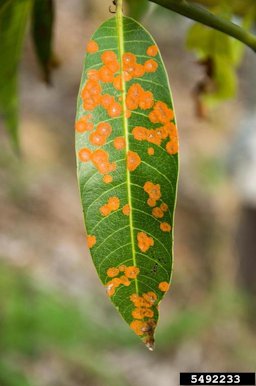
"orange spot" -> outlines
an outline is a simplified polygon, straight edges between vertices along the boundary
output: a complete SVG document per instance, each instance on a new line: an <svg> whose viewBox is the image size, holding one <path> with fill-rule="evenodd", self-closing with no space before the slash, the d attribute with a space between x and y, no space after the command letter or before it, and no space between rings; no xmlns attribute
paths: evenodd
<svg viewBox="0 0 256 386"><path fill-rule="evenodd" d="M121 75L119 75L115 77L113 83L114 88L120 91L122 90L122 80Z"/></svg>
<svg viewBox="0 0 256 386"><path fill-rule="evenodd" d="M130 118L132 113L131 112L130 110L126 110L125 116L127 117L125 118Z"/></svg>
<svg viewBox="0 0 256 386"><path fill-rule="evenodd" d="M143 294L143 296L138 296L137 294L133 294L130 296L130 300L132 301L135 306L136 307L140 307L151 308L155 301L156 300L152 301L152 297L151 297L147 294L155 294L152 292L150 292L146 294ZM146 296L148 295L148 301L146 297Z"/></svg>
<svg viewBox="0 0 256 386"><path fill-rule="evenodd" d="M114 139L114 146L117 150L121 150L125 148L125 141L124 137L118 137Z"/></svg>
<svg viewBox="0 0 256 386"><path fill-rule="evenodd" d="M114 97L108 94L104 94L103 96L102 94L101 101L101 105L106 109L107 109L113 104L115 100Z"/></svg>
<svg viewBox="0 0 256 386"><path fill-rule="evenodd" d="M99 79L99 75L97 70L95 69L91 69L87 72L87 76L89 79L98 81Z"/></svg>
<svg viewBox="0 0 256 386"><path fill-rule="evenodd" d="M109 160L109 156L107 152L103 150L99 149L99 150L94 151L91 156L91 159L96 168L98 169L99 173L104 174L108 174L116 169L116 164L114 163L110 163Z"/></svg>
<svg viewBox="0 0 256 386"><path fill-rule="evenodd" d="M153 183L149 181L145 183L143 189L144 187L144 191L148 193L150 198L156 201L160 199L161 195L160 186L159 184L153 184Z"/></svg>
<svg viewBox="0 0 256 386"><path fill-rule="evenodd" d="M143 92L143 94L141 96L139 103L139 107L144 110L152 108L152 107L154 103L153 94L149 91L145 91L147 92Z"/></svg>
<svg viewBox="0 0 256 386"><path fill-rule="evenodd" d="M132 79L132 75L127 71L124 71L123 74L124 81L127 82L131 80Z"/></svg>
<svg viewBox="0 0 256 386"><path fill-rule="evenodd" d="M151 156L154 155L154 151L155 153L154 148L150 147L151 148L148 148L147 152L149 153L147 154Z"/></svg>
<svg viewBox="0 0 256 386"><path fill-rule="evenodd" d="M118 287L121 283L122 285L122 280L121 282L120 278L114 278L113 280L112 278L112 283L113 283L115 287Z"/></svg>
<svg viewBox="0 0 256 386"><path fill-rule="evenodd" d="M141 96L144 92L143 88L138 83L134 83L129 89L127 93L126 100L126 104L128 109L130 110L134 110L138 108Z"/></svg>
<svg viewBox="0 0 256 386"><path fill-rule="evenodd" d="M101 146L105 144L106 143L106 139L105 137L101 135L96 131L96 132L91 133L89 137L89 139L90 143L96 146Z"/></svg>
<svg viewBox="0 0 256 386"><path fill-rule="evenodd" d="M112 63L110 62L117 61L117 54L116 56L115 52L111 51L105 51L101 56L102 62L105 64Z"/></svg>
<svg viewBox="0 0 256 386"><path fill-rule="evenodd" d="M174 114L172 109L168 108L168 107L165 102L157 101L154 106L154 110L149 114L149 118L152 123L161 123L165 124L172 120L174 118Z"/></svg>
<svg viewBox="0 0 256 386"><path fill-rule="evenodd" d="M116 102L115 102L111 104L107 111L108 111L108 115L113 118L115 117L119 117L120 116L122 112L122 108L120 104Z"/></svg>
<svg viewBox="0 0 256 386"><path fill-rule="evenodd" d="M130 214L130 208L129 204L127 204L123 207L122 212L123 214L127 216L131 215Z"/></svg>
<svg viewBox="0 0 256 386"><path fill-rule="evenodd" d="M125 276L131 279L136 279L137 275L139 274L140 270L139 268L134 266L129 266L131 267L126 267L125 270Z"/></svg>
<svg viewBox="0 0 256 386"><path fill-rule="evenodd" d="M158 286L160 290L164 292L168 291L169 287L169 283L165 282L163 282L159 283L159 286Z"/></svg>
<svg viewBox="0 0 256 386"><path fill-rule="evenodd" d="M168 211L168 205L166 203L162 203L160 206L161 210L164 212Z"/></svg>
<svg viewBox="0 0 256 386"><path fill-rule="evenodd" d="M157 207L155 207L154 209L153 207L152 214L153 216L157 218L162 218L164 215L164 213L161 208Z"/></svg>
<svg viewBox="0 0 256 386"><path fill-rule="evenodd" d="M170 232L171 230L171 225L169 223L165 222L164 222L160 224L160 229L164 232Z"/></svg>
<svg viewBox="0 0 256 386"><path fill-rule="evenodd" d="M156 72L156 71L158 67L158 63L152 59L147 60L144 64L144 66L145 72L151 73Z"/></svg>
<svg viewBox="0 0 256 386"><path fill-rule="evenodd" d="M115 286L113 282L111 281L113 280L109 281L106 285L106 290L109 297L110 295L110 297L114 295L115 293Z"/></svg>
<svg viewBox="0 0 256 386"><path fill-rule="evenodd" d="M97 106L100 104L101 98L101 93L102 89L98 81L91 79L89 79L85 85L81 93L81 96L83 100L83 103L84 109L88 110L92 110Z"/></svg>
<svg viewBox="0 0 256 386"><path fill-rule="evenodd" d="M171 155L177 154L178 150L179 150L178 141L176 140L171 140L173 141L169 141L166 145L166 151Z"/></svg>
<svg viewBox="0 0 256 386"><path fill-rule="evenodd" d="M76 122L75 127L76 131L80 133L84 133L82 132L93 130L94 124L92 122L88 122L89 116L91 115L87 115L87 116L82 117Z"/></svg>
<svg viewBox="0 0 256 386"><path fill-rule="evenodd" d="M141 307L142 308L135 308L132 312L132 316L136 319L144 319L146 317L152 317L154 316L154 312L150 309L149 308L145 308Z"/></svg>
<svg viewBox="0 0 256 386"><path fill-rule="evenodd" d="M112 267L108 269L107 272L107 276L112 278L118 276L119 272L119 269L115 267Z"/></svg>
<svg viewBox="0 0 256 386"><path fill-rule="evenodd" d="M113 72L106 66L101 67L98 71L100 80L103 82L113 82L114 80L114 76Z"/></svg>
<svg viewBox="0 0 256 386"><path fill-rule="evenodd" d="M143 127L137 126L132 130L132 135L133 135L135 139L141 141L141 140L145 140L147 136L147 129Z"/></svg>
<svg viewBox="0 0 256 386"><path fill-rule="evenodd" d="M157 297L156 293L155 293L151 291L147 293L145 293L142 295L145 300L152 305L156 302L157 298Z"/></svg>
<svg viewBox="0 0 256 386"><path fill-rule="evenodd" d="M124 53L123 56L123 63L124 67L128 67L133 64L136 63L136 56L134 54L130 53Z"/></svg>
<svg viewBox="0 0 256 386"><path fill-rule="evenodd" d="M108 183L107 184L112 182L113 181L113 177L110 175L105 175L103 178L104 183Z"/></svg>
<svg viewBox="0 0 256 386"><path fill-rule="evenodd" d="M147 55L155 57L158 53L158 49L156 45L151 45L153 46L148 47L147 51Z"/></svg>
<svg viewBox="0 0 256 386"><path fill-rule="evenodd" d="M134 70L132 74L135 77L140 77L144 76L145 72L145 69L143 65L141 64L136 64Z"/></svg>
<svg viewBox="0 0 256 386"><path fill-rule="evenodd" d="M123 275L120 277L121 283L122 284L125 286L129 286L131 284L130 280L125 276Z"/></svg>
<svg viewBox="0 0 256 386"><path fill-rule="evenodd" d="M120 265L119 267L119 271L122 272L124 272L126 268L126 265Z"/></svg>
<svg viewBox="0 0 256 386"><path fill-rule="evenodd" d="M158 134L157 131L152 129L153 130L147 130L147 136L146 138L149 143L152 143L157 145L161 145L161 138Z"/></svg>
<svg viewBox="0 0 256 386"><path fill-rule="evenodd" d="M139 320L135 320L131 322L130 327L135 333L135 334L139 336L144 335L144 330L147 324L146 323Z"/></svg>
<svg viewBox="0 0 256 386"><path fill-rule="evenodd" d="M111 212L111 210L107 204L103 205L100 209L100 213L103 214L101 215L105 217L108 216Z"/></svg>
<svg viewBox="0 0 256 386"><path fill-rule="evenodd" d="M165 124L165 127L170 138L174 138L173 137L177 138L177 127L173 122L169 122Z"/></svg>
<svg viewBox="0 0 256 386"><path fill-rule="evenodd" d="M129 171L133 171L139 166L141 162L141 158L140 157L137 153L132 151L128 151L127 156L127 166Z"/></svg>
<svg viewBox="0 0 256 386"><path fill-rule="evenodd" d="M87 243L89 248L92 248L96 243L96 237L93 235L88 235L87 238Z"/></svg>
<svg viewBox="0 0 256 386"><path fill-rule="evenodd" d="M112 130L112 129L111 125L107 122L102 122L97 125L97 132L101 135L105 137L107 137L111 134Z"/></svg>
<svg viewBox="0 0 256 386"><path fill-rule="evenodd" d="M114 197L110 197L108 201L108 205L111 210L114 211L118 209L119 209L120 203L120 201L118 197L112 196Z"/></svg>
<svg viewBox="0 0 256 386"><path fill-rule="evenodd" d="M154 207L156 204L156 200L151 198L150 197L147 201L147 203L150 207Z"/></svg>
<svg viewBox="0 0 256 386"><path fill-rule="evenodd" d="M142 252L146 252L150 247L154 245L154 241L152 237L149 237L146 233L142 232L138 232L137 236L138 246L139 248Z"/></svg>
<svg viewBox="0 0 256 386"><path fill-rule="evenodd" d="M88 42L87 47L86 49L88 53L93 53L97 52L99 48L97 42L96 42L92 40Z"/></svg>
<svg viewBox="0 0 256 386"><path fill-rule="evenodd" d="M115 61L109 62L107 65L106 63L106 67L112 72L115 73L119 70L120 66L118 62L114 60Z"/></svg>
<svg viewBox="0 0 256 386"><path fill-rule="evenodd" d="M91 158L92 153L90 149L86 148L82 148L78 153L78 157L81 162L88 162Z"/></svg>

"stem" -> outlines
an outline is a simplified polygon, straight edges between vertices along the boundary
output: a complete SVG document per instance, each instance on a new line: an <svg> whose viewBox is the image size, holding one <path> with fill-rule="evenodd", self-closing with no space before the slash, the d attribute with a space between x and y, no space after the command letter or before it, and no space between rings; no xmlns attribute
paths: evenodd
<svg viewBox="0 0 256 386"><path fill-rule="evenodd" d="M117 0L117 6L116 10L117 16L118 17L122 16L123 12L123 0Z"/></svg>
<svg viewBox="0 0 256 386"><path fill-rule="evenodd" d="M217 16L210 12L206 8L194 4L190 4L183 0L149 0L155 3L182 15L205 25L211 27L228 35L240 41L249 47L256 53L256 36L247 31L239 26L223 18Z"/></svg>

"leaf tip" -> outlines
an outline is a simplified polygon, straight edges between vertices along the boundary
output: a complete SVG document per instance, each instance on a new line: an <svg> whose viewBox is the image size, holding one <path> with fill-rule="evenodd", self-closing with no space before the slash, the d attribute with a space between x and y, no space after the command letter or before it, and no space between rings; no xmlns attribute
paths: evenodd
<svg viewBox="0 0 256 386"><path fill-rule="evenodd" d="M150 351L154 351L154 349L155 341L153 336L147 336L144 340L144 342L146 346L149 350Z"/></svg>

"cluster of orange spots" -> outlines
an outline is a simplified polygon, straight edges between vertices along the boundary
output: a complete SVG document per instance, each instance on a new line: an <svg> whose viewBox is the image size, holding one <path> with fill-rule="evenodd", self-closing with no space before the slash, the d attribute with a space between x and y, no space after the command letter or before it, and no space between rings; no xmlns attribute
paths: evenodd
<svg viewBox="0 0 256 386"><path fill-rule="evenodd" d="M154 148L150 147L151 148L148 148L147 152L149 153L147 154L151 156L154 155L154 151L155 153Z"/></svg>
<svg viewBox="0 0 256 386"><path fill-rule="evenodd" d="M148 308L152 307L155 303L157 299L157 295L152 291L145 293L141 296L140 296L136 294L132 294L130 297L130 299L133 303L135 307L143 307Z"/></svg>
<svg viewBox="0 0 256 386"><path fill-rule="evenodd" d="M179 150L178 138L176 137L172 137L170 141L166 144L166 151L171 155L172 155L176 154Z"/></svg>
<svg viewBox="0 0 256 386"><path fill-rule="evenodd" d="M86 148L82 148L78 153L78 157L81 162L87 162L91 160L91 157L92 153L90 149Z"/></svg>
<svg viewBox="0 0 256 386"><path fill-rule="evenodd" d="M83 106L85 110L90 110L90 111L97 107L99 104L100 106L101 98L101 93L102 89L100 84L97 80L89 79L86 83L82 91L81 96L83 100Z"/></svg>
<svg viewBox="0 0 256 386"><path fill-rule="evenodd" d="M89 248L92 248L96 243L96 237L93 235L88 235L87 238L87 243Z"/></svg>
<svg viewBox="0 0 256 386"><path fill-rule="evenodd" d="M91 156L91 159L96 168L98 169L99 173L104 174L108 174L116 169L116 164L114 163L110 163L109 160L109 156L107 152L101 149L97 149L99 150L94 151Z"/></svg>
<svg viewBox="0 0 256 386"><path fill-rule="evenodd" d="M170 232L171 230L171 225L169 223L165 222L164 222L160 224L160 229L164 232Z"/></svg>
<svg viewBox="0 0 256 386"><path fill-rule="evenodd" d="M129 89L127 93L126 100L126 105L129 110L134 110L138 108L139 106L142 110L146 110L152 108L154 103L154 99L153 94L149 91L145 91L138 83L134 83Z"/></svg>
<svg viewBox="0 0 256 386"><path fill-rule="evenodd" d="M146 193L148 193L149 197L149 198L147 201L147 202L150 207L154 207L156 205L156 201L158 201L161 197L160 185L158 184L153 184L153 183L149 181L145 183L143 188Z"/></svg>
<svg viewBox="0 0 256 386"><path fill-rule="evenodd" d="M148 47L147 51L147 55L150 56L155 57L158 53L158 49L156 45L151 45L153 46Z"/></svg>
<svg viewBox="0 0 256 386"><path fill-rule="evenodd" d="M105 175L103 178L103 182L107 184L112 182L113 181L113 177L110 175Z"/></svg>
<svg viewBox="0 0 256 386"><path fill-rule="evenodd" d="M158 288L159 286L159 289L163 292L167 292L169 288L169 283L165 282L160 282Z"/></svg>
<svg viewBox="0 0 256 386"><path fill-rule="evenodd" d="M103 205L100 209L102 216L107 216L112 212L118 210L120 205L120 201L118 197L112 196L114 197L110 197L107 203L108 204Z"/></svg>
<svg viewBox="0 0 256 386"><path fill-rule="evenodd" d="M93 115L89 114L82 117L76 122L75 126L75 130L80 133L93 130L94 126L95 125L91 122L88 121L93 117L91 116Z"/></svg>
<svg viewBox="0 0 256 386"><path fill-rule="evenodd" d="M159 101L155 103L153 111L149 114L149 118L152 123L160 123L165 124L172 120L174 118L174 114L172 109L168 108L168 106L163 102Z"/></svg>
<svg viewBox="0 0 256 386"><path fill-rule="evenodd" d="M158 129L147 129L143 127L139 126L133 127L132 134L136 140L140 141L144 140L154 144L157 145L161 145L162 140L166 138L168 134L167 130L163 127L162 127ZM154 155L154 150L155 149L151 148L150 153Z"/></svg>
<svg viewBox="0 0 256 386"><path fill-rule="evenodd" d="M154 209L153 207L152 214L153 216L157 218L161 218L164 217L164 213L160 207L155 207Z"/></svg>
<svg viewBox="0 0 256 386"><path fill-rule="evenodd" d="M127 167L129 171L133 171L139 166L141 162L141 158L140 157L137 153L132 151L128 151L127 156Z"/></svg>
<svg viewBox="0 0 256 386"><path fill-rule="evenodd" d="M105 144L108 138L112 131L112 129L111 125L107 122L102 122L98 124L98 125L95 132L91 133L89 137L89 141L92 142L90 143L96 146L101 146Z"/></svg>
<svg viewBox="0 0 256 386"><path fill-rule="evenodd" d="M123 58L122 59L123 63L124 79L127 81L133 79L131 78L142 77L145 73L145 69L143 65L137 63L137 59L135 55L131 53L128 52L123 54Z"/></svg>
<svg viewBox="0 0 256 386"><path fill-rule="evenodd" d="M152 237L149 237L146 233L142 232L138 232L137 237L138 245L139 249L143 252L146 252L148 249L154 245L154 241Z"/></svg>
<svg viewBox="0 0 256 386"><path fill-rule="evenodd" d="M99 79L103 82L113 82L114 80L114 74L119 70L120 66L117 59L117 55L112 51L106 51L101 55L101 59L104 65L99 69Z"/></svg>
<svg viewBox="0 0 256 386"><path fill-rule="evenodd" d="M131 215L130 214L130 208L129 204L126 204L122 209L122 213L127 216Z"/></svg>
<svg viewBox="0 0 256 386"><path fill-rule="evenodd" d="M140 320L133 320L130 325L130 328L134 331L136 335L140 336L144 335L147 329L147 323Z"/></svg>
<svg viewBox="0 0 256 386"><path fill-rule="evenodd" d="M92 40L90 41L89 41L87 45L86 50L89 53L95 53L97 52L99 48L97 42L96 42Z"/></svg>
<svg viewBox="0 0 256 386"><path fill-rule="evenodd" d="M154 316L154 311L148 308L140 307L141 308L136 308L132 311L132 315L134 318L135 319L144 319L146 317L150 317L150 318Z"/></svg>
<svg viewBox="0 0 256 386"><path fill-rule="evenodd" d="M107 270L107 276L111 278L111 280L106 284L107 292L108 296L113 296L115 292L115 289L121 285L128 286L132 283L129 279L136 279L140 271L138 267L132 266L121 265L118 267L112 267ZM116 277L120 274L121 272L121 277Z"/></svg>
<svg viewBox="0 0 256 386"><path fill-rule="evenodd" d="M126 144L125 139L124 137L116 137L114 140L114 146L117 150L121 150L125 148Z"/></svg>

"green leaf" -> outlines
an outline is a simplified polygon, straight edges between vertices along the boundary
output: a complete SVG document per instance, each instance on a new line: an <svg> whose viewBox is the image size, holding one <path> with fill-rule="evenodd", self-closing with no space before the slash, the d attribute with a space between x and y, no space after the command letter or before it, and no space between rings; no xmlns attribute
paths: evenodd
<svg viewBox="0 0 256 386"><path fill-rule="evenodd" d="M44 73L45 81L50 84L50 77L52 54L52 40L53 34L54 12L54 7L53 0L34 0L34 3L32 17L32 29L33 39L37 56L40 64Z"/></svg>
<svg viewBox="0 0 256 386"><path fill-rule="evenodd" d="M88 44L78 99L76 123L76 145L78 177L88 239L88 245L91 249L92 258L101 281L106 287L107 292L117 309L136 334L140 336L149 349L153 350L154 332L158 318L158 305L169 286L172 267L173 225L178 169L178 148L177 131L174 119L173 105L167 75L161 56L154 40L142 26L132 19L119 15L107 21L97 30Z"/></svg>
<svg viewBox="0 0 256 386"><path fill-rule="evenodd" d="M12 1L5 1L0 8L0 49L1 53L0 58L0 112L4 120L11 139L16 149L19 145L18 136L18 110L17 87L17 74L26 27L31 7L31 0L14 0Z"/></svg>

